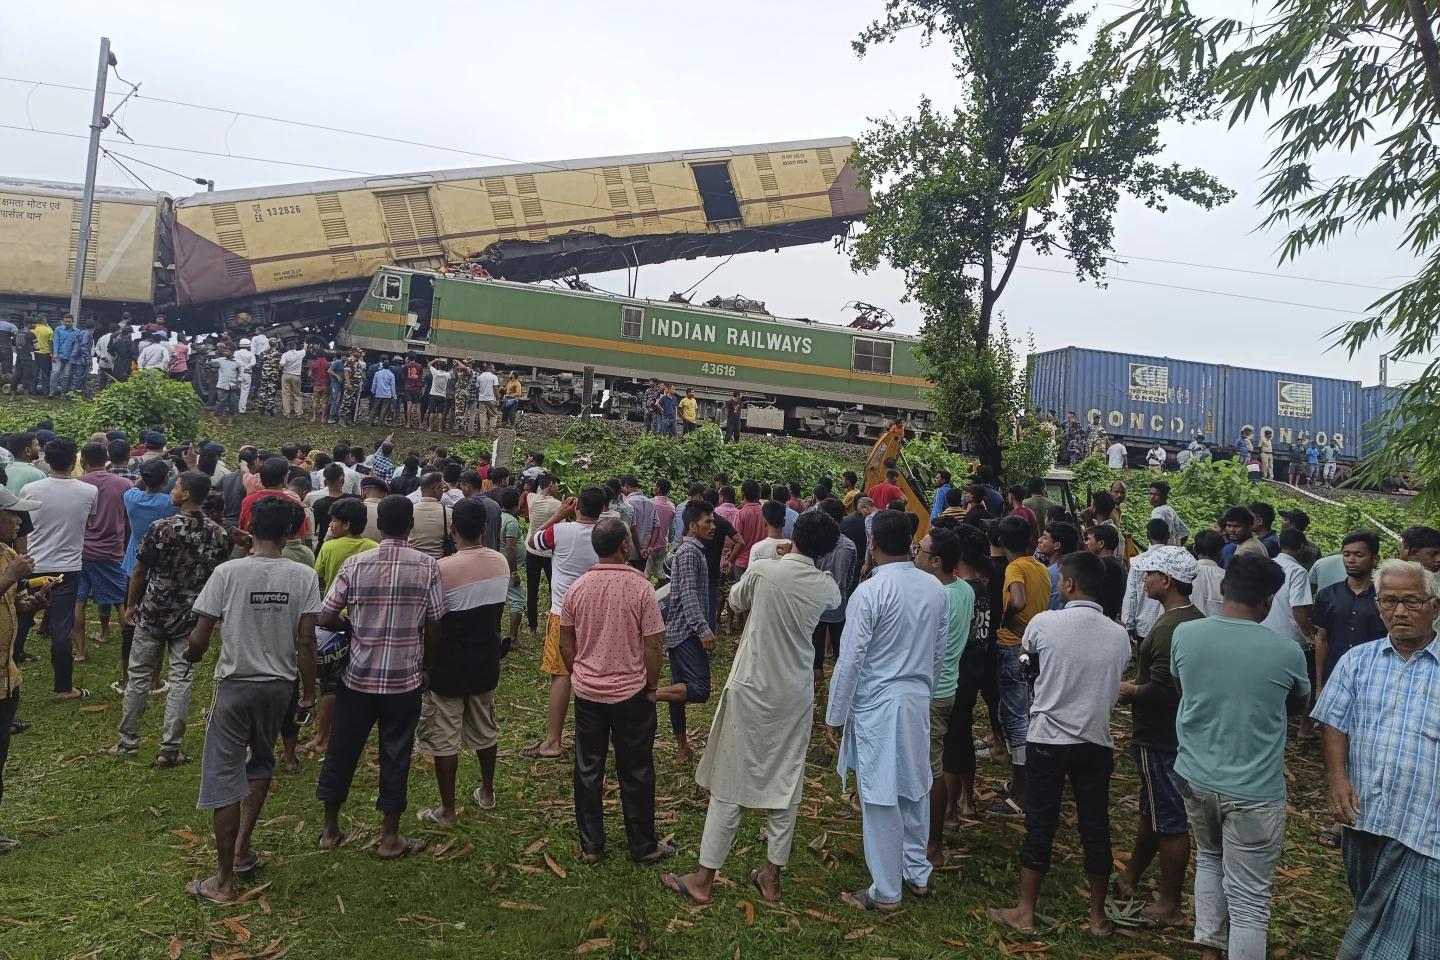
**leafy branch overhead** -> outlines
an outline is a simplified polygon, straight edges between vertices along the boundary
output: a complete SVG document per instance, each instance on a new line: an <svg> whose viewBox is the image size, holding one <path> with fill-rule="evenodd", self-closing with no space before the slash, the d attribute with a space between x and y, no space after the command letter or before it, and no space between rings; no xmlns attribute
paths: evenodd
<svg viewBox="0 0 1440 960"><path fill-rule="evenodd" d="M908 296L923 307L925 352L938 391L959 390L962 379L992 364L989 348L996 308L1024 252L1067 255L1080 279L1100 282L1113 248L1115 208L1123 195L1163 211L1172 197L1209 207L1227 201L1233 194L1205 171L1159 162L1161 122L1204 117L1201 99L1132 98L1105 112L1104 124L1081 140L1072 129L1041 122L1054 115L1080 74L1063 56L1086 22L1088 6L1055 0L1041 2L889 0L883 18L871 24L853 44L858 55L917 30L922 45L940 42L950 45L957 82L953 108L942 108L925 96L912 116L875 119L856 145L855 162L872 196L865 232L853 243L853 265L866 272L886 262L904 273ZM1005 406L1004 391L986 390L979 404L941 403L942 421L949 430L971 430L983 460L998 468L1000 425L1019 411ZM1065 175L1037 190L1036 181L1064 147Z"/></svg>
<svg viewBox="0 0 1440 960"><path fill-rule="evenodd" d="M1433 403L1440 363L1429 359L1440 328L1440 159L1430 133L1440 107L1440 63L1430 6L1417 0L1385 0L1367 5L1330 0L1275 0L1246 19L1201 16L1173 0L1139 0L1126 14L1106 25L1089 59L1040 126L1048 143L1031 199L1058 195L1075 176L1080 156L1096 138L1107 136L1116 112L1156 102L1224 118L1231 127L1260 114L1267 118L1273 147L1263 168L1262 226L1283 231L1279 257L1282 263L1344 234L1389 219L1403 225L1401 252L1420 260L1418 273L1369 305L1365 318L1328 331L1353 353L1371 341L1387 340L1392 358L1426 357L1423 374L1403 391L1400 404L1385 424L1393 431L1371 465L1376 473L1412 472L1431 502L1440 502L1440 458L1429 453L1430 440L1440 428L1440 408Z"/></svg>

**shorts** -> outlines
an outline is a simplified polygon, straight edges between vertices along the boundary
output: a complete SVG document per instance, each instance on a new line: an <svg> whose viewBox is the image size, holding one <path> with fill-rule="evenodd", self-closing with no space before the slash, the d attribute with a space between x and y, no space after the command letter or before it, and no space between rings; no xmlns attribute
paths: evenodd
<svg viewBox="0 0 1440 960"><path fill-rule="evenodd" d="M436 414L443 414L448 412L450 400L446 397L431 395L429 398L429 412Z"/></svg>
<svg viewBox="0 0 1440 960"><path fill-rule="evenodd" d="M525 612L527 606L527 602L524 591L521 585L512 579L509 583L506 594L506 600L509 610L513 613Z"/></svg>
<svg viewBox="0 0 1440 960"><path fill-rule="evenodd" d="M494 712L495 690L484 693L451 698L428 690L423 695L415 743L417 751L426 756L455 756L463 752L484 750L494 747L498 742L498 729Z"/></svg>
<svg viewBox="0 0 1440 960"><path fill-rule="evenodd" d="M1174 770L1177 755L1132 744L1131 754L1140 778L1140 817L1149 822L1156 835L1175 836L1187 834L1189 830L1188 817L1178 778Z"/></svg>
<svg viewBox="0 0 1440 960"><path fill-rule="evenodd" d="M566 669L560 650L560 619L559 615L552 613L548 615L546 632L542 656L541 671L554 677L568 675L570 671Z"/></svg>
<svg viewBox="0 0 1440 960"><path fill-rule="evenodd" d="M406 389L404 392L406 402L419 404L423 397L423 389L417 388L415 389Z"/></svg>
<svg viewBox="0 0 1440 960"><path fill-rule="evenodd" d="M930 746L929 754L932 777L939 779L943 772L944 744L955 700L954 694L942 699L931 699Z"/></svg>
<svg viewBox="0 0 1440 960"><path fill-rule="evenodd" d="M240 803L248 797L250 781L271 779L274 771L274 742L279 735L295 688L294 680L235 681L222 679L216 682L205 738L197 810L213 810Z"/></svg>
<svg viewBox="0 0 1440 960"><path fill-rule="evenodd" d="M83 560L79 576L77 601L91 599L98 604L107 605L120 605L126 602L129 577L125 574L120 561Z"/></svg>
<svg viewBox="0 0 1440 960"><path fill-rule="evenodd" d="M238 410L239 390L233 389L217 389L214 410L214 414L217 418L226 414L235 414Z"/></svg>

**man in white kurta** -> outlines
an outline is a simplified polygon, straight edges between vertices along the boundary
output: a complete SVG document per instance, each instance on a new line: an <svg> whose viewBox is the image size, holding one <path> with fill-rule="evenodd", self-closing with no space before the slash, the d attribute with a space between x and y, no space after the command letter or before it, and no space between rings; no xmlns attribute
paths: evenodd
<svg viewBox="0 0 1440 960"><path fill-rule="evenodd" d="M944 589L936 579L910 562L910 527L907 515L897 511L878 511L871 532L870 555L875 571L851 596L838 659L832 675L826 718L828 739L833 743L836 728L843 728L838 767L843 784L850 770L855 770L863 817L863 848L873 884L865 890L844 894L843 901L863 910L898 909L904 883L915 893L927 893L932 866L926 855L929 827L928 795L932 784L929 756L930 704L946 650L948 604Z"/></svg>
<svg viewBox="0 0 1440 960"><path fill-rule="evenodd" d="M728 856L745 808L767 811L767 867L753 870L751 881L769 901L780 899L779 872L788 863L804 781L804 766L813 718L813 632L822 612L840 605L841 593L832 576L816 568L814 558L833 551L839 536L839 526L826 514L816 511L801 514L792 533L793 548L779 558L756 560L728 596L732 608L749 615L713 721L709 741L697 770L697 782L711 794L700 850L700 871L684 876L664 875L661 883L699 903L709 903L714 878Z"/></svg>

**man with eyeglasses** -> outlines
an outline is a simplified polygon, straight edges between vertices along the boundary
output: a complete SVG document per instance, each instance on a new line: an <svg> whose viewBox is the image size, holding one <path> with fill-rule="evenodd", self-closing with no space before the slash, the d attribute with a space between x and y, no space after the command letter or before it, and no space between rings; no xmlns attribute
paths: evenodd
<svg viewBox="0 0 1440 960"><path fill-rule="evenodd" d="M1321 726L1332 813L1345 825L1342 844L1346 874L1357 908L1337 954L1339 960L1378 957L1440 957L1440 828L1436 827L1440 799L1440 653L1435 646L1435 620L1440 610L1440 591L1434 574L1416 562L1390 559L1378 567L1376 601L1387 635L1351 649L1340 658L1312 713Z"/></svg>

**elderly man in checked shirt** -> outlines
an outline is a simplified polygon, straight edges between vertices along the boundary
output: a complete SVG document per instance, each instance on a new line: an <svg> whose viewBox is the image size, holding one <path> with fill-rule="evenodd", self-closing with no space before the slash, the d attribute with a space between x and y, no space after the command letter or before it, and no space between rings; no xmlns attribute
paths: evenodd
<svg viewBox="0 0 1440 960"><path fill-rule="evenodd" d="M701 500L687 502L682 514L685 533L673 556L665 638L672 683L657 690L656 701L668 702L671 725L677 741L677 760L688 761L694 756L687 739L686 704L708 701L711 687L709 653L715 646L714 632L708 623L709 575L703 544L715 535L714 506Z"/></svg>
<svg viewBox="0 0 1440 960"><path fill-rule="evenodd" d="M1337 955L1341 959L1403 960L1440 956L1440 660L1434 623L1440 610L1440 591L1434 574L1413 561L1389 560L1379 566L1375 598L1388 635L1351 648L1339 659L1311 714L1322 727L1332 813L1347 825L1342 838L1344 866L1357 909Z"/></svg>
<svg viewBox="0 0 1440 960"><path fill-rule="evenodd" d="M336 697L330 741L315 794L325 807L325 826L319 842L322 849L335 849L345 840L338 823L339 811L347 798L357 766L373 727L379 726L379 791L376 805L383 815L378 854L381 859L400 859L424 850L425 841L399 835L399 819L407 804L407 782L423 691L428 685L428 672L438 650L438 625L447 609L439 567L435 559L406 545L413 523L413 504L403 495L388 495L379 502L376 521L383 539L377 548L347 558L332 583L319 617L319 626L333 630L341 626L340 612L348 608L351 630L350 653Z"/></svg>

